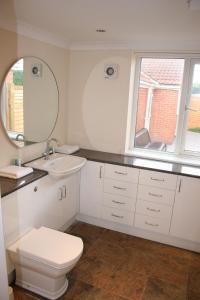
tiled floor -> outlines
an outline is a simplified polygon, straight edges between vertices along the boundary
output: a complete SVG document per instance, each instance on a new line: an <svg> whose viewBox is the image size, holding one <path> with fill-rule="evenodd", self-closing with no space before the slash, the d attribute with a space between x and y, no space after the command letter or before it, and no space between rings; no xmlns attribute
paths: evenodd
<svg viewBox="0 0 200 300"><path fill-rule="evenodd" d="M200 300L200 255L187 251L146 240L109 230L79 222L68 230L69 233L79 236L83 239L85 247L83 255L76 267L69 275L69 288L65 295L60 298L60 300L187 300ZM15 300L29 300L44 299L20 288L14 286Z"/></svg>

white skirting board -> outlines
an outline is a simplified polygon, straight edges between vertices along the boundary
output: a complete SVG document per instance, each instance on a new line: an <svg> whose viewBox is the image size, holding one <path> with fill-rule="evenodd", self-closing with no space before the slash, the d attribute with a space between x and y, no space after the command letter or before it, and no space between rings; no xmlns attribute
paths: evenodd
<svg viewBox="0 0 200 300"><path fill-rule="evenodd" d="M65 232L74 222L75 224L76 218L77 220L77 215L72 218L66 223L65 224L65 225L60 228L59 231Z"/></svg>
<svg viewBox="0 0 200 300"><path fill-rule="evenodd" d="M170 235L166 235L140 229L133 226L128 226L105 220L101 219L99 219L89 216L81 214L78 214L76 217L77 220L105 228L124 233L138 237L144 238L150 240L161 243L189 250L197 252L200 252L200 244L185 240L174 237Z"/></svg>

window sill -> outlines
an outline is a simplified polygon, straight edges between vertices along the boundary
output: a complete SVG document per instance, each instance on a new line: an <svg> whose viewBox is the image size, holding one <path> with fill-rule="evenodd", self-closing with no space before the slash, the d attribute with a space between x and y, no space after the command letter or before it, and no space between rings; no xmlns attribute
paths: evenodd
<svg viewBox="0 0 200 300"><path fill-rule="evenodd" d="M125 153L125 155L138 157L143 158L155 160L166 162L170 162L184 164L194 166L200 167L200 157L189 155L177 155L164 152L166 153L164 153L157 151L146 150L140 149L135 149L133 150L127 150Z"/></svg>

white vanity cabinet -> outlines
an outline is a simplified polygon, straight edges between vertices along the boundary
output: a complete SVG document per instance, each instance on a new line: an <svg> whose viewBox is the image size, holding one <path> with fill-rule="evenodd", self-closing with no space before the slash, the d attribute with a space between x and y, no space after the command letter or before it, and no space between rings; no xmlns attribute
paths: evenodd
<svg viewBox="0 0 200 300"><path fill-rule="evenodd" d="M114 165L88 161L81 171L80 203L80 213L83 215L90 216L96 218L127 225L133 225L134 214L136 198L139 170L137 169Z"/></svg>
<svg viewBox="0 0 200 300"><path fill-rule="evenodd" d="M183 248L200 252L200 179L184 176L178 176L174 174L137 168L122 166L111 164L88 161L85 166L81 171L80 208L80 215L78 219L89 223L124 232L137 236Z"/></svg>
<svg viewBox="0 0 200 300"><path fill-rule="evenodd" d="M42 188L43 190L42 210L43 221L42 221L45 226L55 229L60 229L72 218L76 215L79 209L79 179L80 175L81 174L77 173L62 179L56 180L49 177L48 178Z"/></svg>
<svg viewBox="0 0 200 300"><path fill-rule="evenodd" d="M110 221L120 223L126 225L133 226L135 206L137 194L137 190L139 171L138 169L128 167L109 164L105 164L104 183L103 193L102 210L102 218Z"/></svg>
<svg viewBox="0 0 200 300"><path fill-rule="evenodd" d="M182 176L178 176L178 183L177 187L172 220L170 232L171 235L180 238L200 243L200 179L193 178Z"/></svg>
<svg viewBox="0 0 200 300"><path fill-rule="evenodd" d="M104 165L105 164L91 161L87 161L85 165L81 170L81 174L80 195L80 213L89 216L95 217L97 218L101 218L101 209L103 190Z"/></svg>
<svg viewBox="0 0 200 300"><path fill-rule="evenodd" d="M44 226L59 230L61 229L65 229L64 227L77 213L79 209L79 183L80 175L77 173L65 178L58 180L51 179L50 176L46 176L29 184L22 188L6 196L1 199L2 205L3 218L6 244L8 244L31 228L36 227Z"/></svg>
<svg viewBox="0 0 200 300"><path fill-rule="evenodd" d="M140 170L140 171L137 200L136 206L135 225L136 227L156 232L167 234L169 233L171 219L176 187L177 183L177 177L176 175L159 172L144 170Z"/></svg>

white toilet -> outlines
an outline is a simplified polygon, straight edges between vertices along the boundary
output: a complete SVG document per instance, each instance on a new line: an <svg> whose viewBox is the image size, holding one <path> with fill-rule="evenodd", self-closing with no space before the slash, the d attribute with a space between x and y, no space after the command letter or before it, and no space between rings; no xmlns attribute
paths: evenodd
<svg viewBox="0 0 200 300"><path fill-rule="evenodd" d="M68 282L66 275L76 264L81 256L83 249L83 243L81 239L77 237L51 229L44 227L37 229L33 229L26 234L9 247L7 249L9 255L16 268L16 284L43 296L49 299L56 299L62 295L67 290Z"/></svg>

